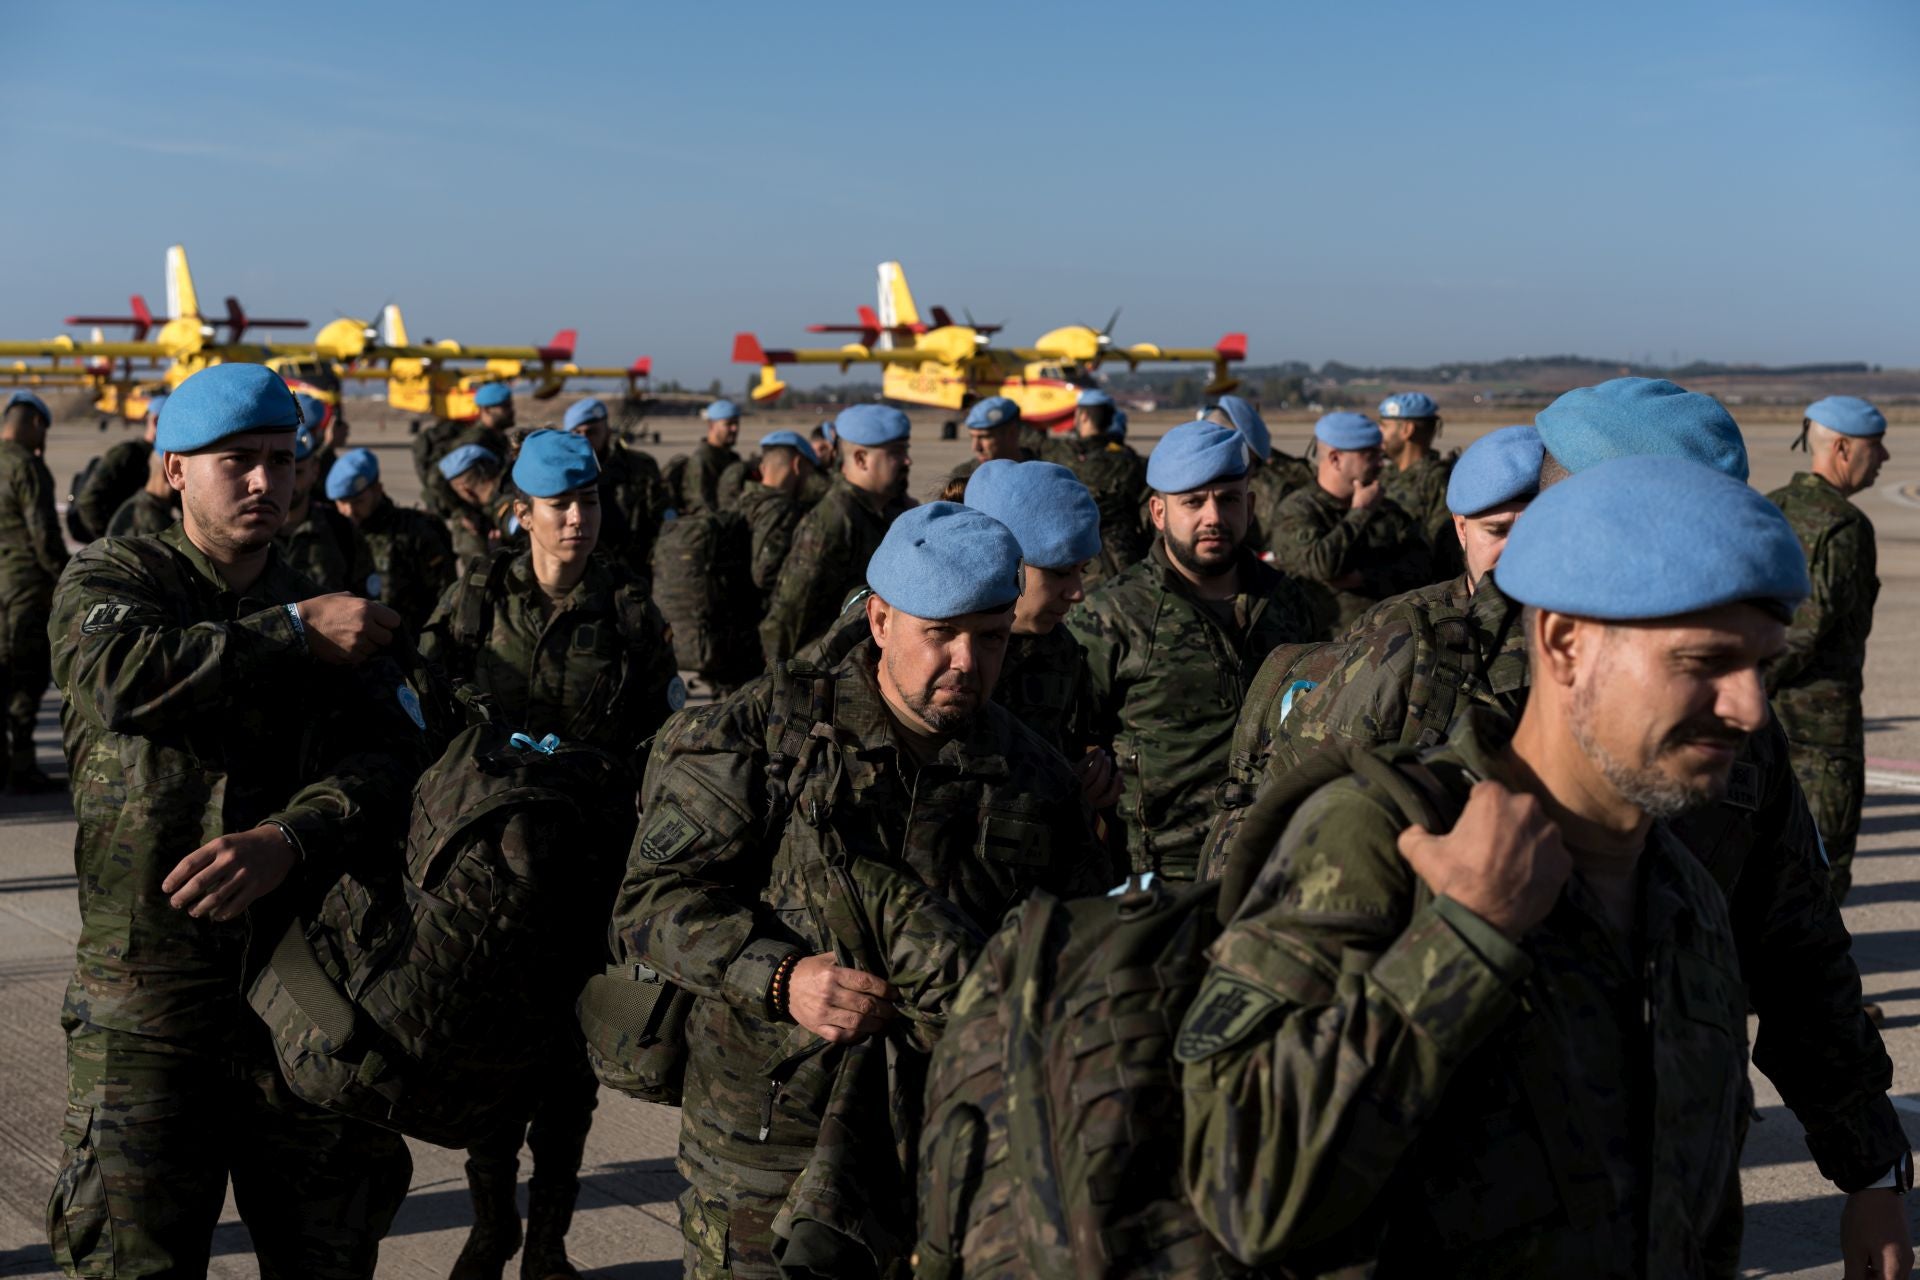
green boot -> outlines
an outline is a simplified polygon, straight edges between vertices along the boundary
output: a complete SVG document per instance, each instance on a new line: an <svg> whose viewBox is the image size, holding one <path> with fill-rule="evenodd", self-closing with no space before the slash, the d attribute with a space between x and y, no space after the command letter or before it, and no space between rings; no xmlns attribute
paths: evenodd
<svg viewBox="0 0 1920 1280"><path fill-rule="evenodd" d="M503 1167L493 1162L482 1163L470 1159L466 1166L473 1208L473 1224L448 1280L501 1280L506 1265L521 1244L522 1232L515 1196L517 1177L517 1161Z"/></svg>

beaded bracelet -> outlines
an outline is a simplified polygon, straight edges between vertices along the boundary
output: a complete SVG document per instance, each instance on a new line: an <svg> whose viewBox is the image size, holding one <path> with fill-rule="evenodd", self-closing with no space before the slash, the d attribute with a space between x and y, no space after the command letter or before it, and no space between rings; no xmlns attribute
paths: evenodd
<svg viewBox="0 0 1920 1280"><path fill-rule="evenodd" d="M796 954L789 954L776 969L770 986L769 1003L776 1017L790 1017L790 977L797 966L800 957Z"/></svg>

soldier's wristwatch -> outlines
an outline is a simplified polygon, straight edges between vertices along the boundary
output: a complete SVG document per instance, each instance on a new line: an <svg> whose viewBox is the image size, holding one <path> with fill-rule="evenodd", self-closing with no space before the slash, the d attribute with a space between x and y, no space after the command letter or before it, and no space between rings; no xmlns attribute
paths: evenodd
<svg viewBox="0 0 1920 1280"><path fill-rule="evenodd" d="M1900 1195L1905 1195L1912 1189L1914 1178L1914 1167L1912 1155L1910 1151L1900 1157L1885 1176L1862 1190L1890 1190Z"/></svg>

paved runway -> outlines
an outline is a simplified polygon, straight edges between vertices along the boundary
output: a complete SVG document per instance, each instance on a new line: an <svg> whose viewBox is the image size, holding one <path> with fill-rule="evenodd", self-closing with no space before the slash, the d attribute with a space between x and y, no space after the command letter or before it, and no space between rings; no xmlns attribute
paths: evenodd
<svg viewBox="0 0 1920 1280"><path fill-rule="evenodd" d="M1883 589L1869 668L1869 754L1874 756L1853 895L1846 913L1869 994L1887 1009L1886 1036L1896 1064L1895 1092L1912 1132L1920 1132L1920 799L1920 685L1911 642L1920 616L1913 580L1920 571L1920 499L1901 493L1920 478L1920 459L1908 466L1897 450L1879 488L1860 500L1879 528ZM41 801L0 798L0 1277L51 1275L41 1218L60 1150L57 1134L63 1105L63 1062L57 1017L78 924L72 861L73 822L63 796ZM679 1239L673 1203L681 1184L672 1166L677 1113L602 1092L571 1243L574 1260L593 1276L638 1280L678 1276ZM1835 1246L1841 1198L1813 1169L1797 1125L1764 1079L1753 1081L1763 1122L1754 1125L1745 1154L1746 1228L1743 1274L1755 1276L1838 1276ZM414 1187L382 1252L381 1277L442 1277L458 1250L469 1213L458 1153L416 1144ZM1784 420L1757 426L1742 414L1755 455L1755 484L1771 489L1791 471ZM399 426L361 428L354 442L378 446L396 498L408 502L415 491ZM246 1237L230 1205L215 1244L214 1276L256 1276ZM102 441L95 433L57 430L49 460L61 485ZM934 487L965 445L916 442L915 493ZM42 766L61 773L55 707L50 699L41 718ZM683 450L693 424L669 420L660 457ZM1291 421L1275 432L1282 447L1298 446L1305 429ZM1488 420L1448 432L1459 445L1497 422ZM923 439L938 418L919 420Z"/></svg>

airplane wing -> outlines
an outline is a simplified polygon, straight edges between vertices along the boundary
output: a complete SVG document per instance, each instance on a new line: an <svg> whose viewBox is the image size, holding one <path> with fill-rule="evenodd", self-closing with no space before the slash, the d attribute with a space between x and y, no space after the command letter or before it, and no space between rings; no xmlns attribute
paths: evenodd
<svg viewBox="0 0 1920 1280"><path fill-rule="evenodd" d="M176 353L156 342L77 342L69 337L62 336L56 339L33 341L0 341L0 357L34 357L52 359L71 357L142 358L167 359Z"/></svg>

